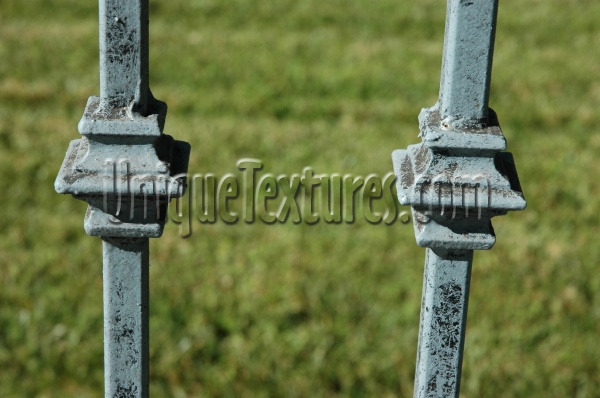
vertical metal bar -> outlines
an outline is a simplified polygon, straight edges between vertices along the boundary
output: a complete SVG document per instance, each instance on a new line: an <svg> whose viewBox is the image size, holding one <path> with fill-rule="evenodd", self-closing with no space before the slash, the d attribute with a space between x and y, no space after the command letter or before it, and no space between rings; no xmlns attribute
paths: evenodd
<svg viewBox="0 0 600 398"><path fill-rule="evenodd" d="M70 194L89 203L84 223L86 233L103 238L104 327L105 339L105 397L148 397L148 344L148 277L149 239L162 236L166 214L158 210L171 199L184 195L185 183L179 177L187 172L190 148L188 144L163 134L166 104L153 98L149 88L148 29L148 0L99 0L100 66L100 97L90 97L78 127L83 138L72 141L55 182L57 192ZM166 192L158 192L156 183L167 182Z"/></svg>
<svg viewBox="0 0 600 398"><path fill-rule="evenodd" d="M427 248L426 255L414 397L458 397L459 393L473 251L490 249L496 241L490 221L492 217L505 214L508 210L522 210L526 205L510 154L499 152L505 149L506 143L494 114L488 107L497 13L498 0L448 0L439 100L434 107L422 110L419 116L421 143L393 153L394 170L398 178L397 189L400 203L413 208L415 235L419 245ZM487 193L479 196L482 185ZM466 190L475 193L471 200ZM477 208L476 216L469 215ZM423 195L429 191L436 195Z"/></svg>
<svg viewBox="0 0 600 398"><path fill-rule="evenodd" d="M459 393L473 251L469 250L447 250L427 248L426 255L417 362L415 380L414 397L458 397ZM443 125L450 129L479 128L487 126L489 94L498 0L448 0L439 100L440 116Z"/></svg>
<svg viewBox="0 0 600 398"><path fill-rule="evenodd" d="M148 278L149 240L145 238L103 238L104 328L105 342L105 397L148 397L148 346ZM149 94L148 47L148 0L99 0L100 40L100 97L102 111L109 113L122 114L122 108L128 108L132 113L146 114Z"/></svg>
<svg viewBox="0 0 600 398"><path fill-rule="evenodd" d="M419 245L427 248L420 325L414 397L459 397L459 392L473 251L490 249L496 241L490 218L510 211L524 209L526 204L510 154L500 152L507 147L494 113L488 107L498 0L448 0L439 101L431 108L422 110L419 116L421 143L392 153L400 204L412 206L416 240ZM482 201L479 195L483 180L485 188L487 200ZM438 193L434 195L422 195L426 190ZM473 208L477 208L477 216L470 218ZM466 189L474 193L474 198L469 199Z"/></svg>
<svg viewBox="0 0 600 398"><path fill-rule="evenodd" d="M450 118L459 121L462 125L481 124L486 124L488 113L488 105L497 14L498 0L448 0L442 67L440 91L440 113L442 119Z"/></svg>
<svg viewBox="0 0 600 398"><path fill-rule="evenodd" d="M148 397L148 360L149 352L148 319L149 297L149 239L103 238L104 330L105 390L105 397Z"/></svg>
<svg viewBox="0 0 600 398"><path fill-rule="evenodd" d="M473 250L435 250L428 248L426 254L422 304L421 309L417 364L415 380L414 397L459 397L463 351L473 253Z"/></svg>
<svg viewBox="0 0 600 398"><path fill-rule="evenodd" d="M130 107L142 114L146 114L149 90L148 0L99 0L100 52L100 95L103 109Z"/></svg>

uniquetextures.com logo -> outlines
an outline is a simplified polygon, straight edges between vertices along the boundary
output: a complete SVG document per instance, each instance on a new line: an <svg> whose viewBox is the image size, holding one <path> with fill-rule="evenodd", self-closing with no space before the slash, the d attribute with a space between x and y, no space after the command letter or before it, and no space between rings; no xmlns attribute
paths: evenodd
<svg viewBox="0 0 600 398"><path fill-rule="evenodd" d="M398 205L393 188L396 178L391 172L382 177L375 174L364 176L335 173L329 174L317 173L310 167L304 167L301 173L293 174L276 174L266 171L263 162L257 159L245 159L237 161L237 173L227 173L220 176L211 173L187 175L188 193L182 198L176 199L170 207L170 219L180 223L183 218L192 219L204 224L210 224L222 221L228 224L260 222L270 224L290 222L296 224L315 224L322 222L329 224L352 223L362 219L371 224L391 225L399 218ZM408 222L407 217L401 214L402 222Z"/></svg>
<svg viewBox="0 0 600 398"><path fill-rule="evenodd" d="M370 174L364 176L338 173L318 173L311 167L304 167L300 173L288 174L276 174L268 171L261 160L246 158L237 161L235 172L219 175L212 173L176 175L166 179L166 184L175 179L186 179L187 188L185 196L172 200L168 206L166 217L168 222L187 225L187 229L191 231L192 223L213 224L220 222L232 225L242 222L249 224L255 223L276 224L288 223L313 225L318 223L333 224L364 222L374 225L391 225L398 221L405 224L410 221L409 212L400 210L394 187L396 178L392 171L384 175ZM119 195L118 199L128 197L134 202L136 188L132 187L130 195ZM110 200L111 193L105 193L105 203ZM153 193L146 188L143 192ZM149 198L143 197L144 204ZM124 176L114 176L115 180Z"/></svg>

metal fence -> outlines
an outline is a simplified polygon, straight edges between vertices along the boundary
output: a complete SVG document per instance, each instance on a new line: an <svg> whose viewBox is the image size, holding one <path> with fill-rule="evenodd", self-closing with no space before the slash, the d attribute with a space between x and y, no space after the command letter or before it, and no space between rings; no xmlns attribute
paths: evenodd
<svg viewBox="0 0 600 398"><path fill-rule="evenodd" d="M506 145L495 114L488 106L494 38L498 0L448 0L445 38L439 100L434 106L421 112L419 119L422 142L394 152L392 156L399 202L412 207L415 233L418 245L427 247L414 397L435 397L458 396L473 250L489 249L496 242L490 218L526 207L511 154L503 152ZM89 203L84 222L86 233L103 239L105 397L148 397L148 259L149 239L162 236L169 200L183 195L190 147L163 133L167 105L153 97L148 84L148 0L100 0L100 96L89 99L79 126L82 138L71 142L55 184L56 190Z"/></svg>

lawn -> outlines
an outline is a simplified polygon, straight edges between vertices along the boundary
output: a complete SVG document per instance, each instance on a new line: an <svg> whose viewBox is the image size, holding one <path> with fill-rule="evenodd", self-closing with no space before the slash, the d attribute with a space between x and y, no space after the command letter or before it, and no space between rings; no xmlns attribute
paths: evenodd
<svg viewBox="0 0 600 398"><path fill-rule="evenodd" d="M371 224L360 216L353 224L303 223L193 223L191 236L185 223L168 222L163 238L151 241L151 311L150 327L151 395L162 397L412 397L425 249L416 246L411 223ZM292 175L310 166L317 173L383 176L392 170L391 151L419 142L417 116L421 108L434 105L438 93L445 13L445 1L289 0L151 0L150 31L151 85L154 96L170 106L164 132L191 144L190 173L241 174L235 163L242 158L261 159L264 173ZM497 113L516 164L529 208L493 220L498 242L491 251L476 252L473 269L461 397L600 397L600 285L599 204L600 144L600 3L592 0L502 0L499 11L490 104ZM99 93L97 4L93 1L0 0L0 178L7 188L0 190L0 397L103 397L102 285L101 242L82 231L86 204L55 193L53 183L70 141L78 138L77 125L88 97Z"/></svg>

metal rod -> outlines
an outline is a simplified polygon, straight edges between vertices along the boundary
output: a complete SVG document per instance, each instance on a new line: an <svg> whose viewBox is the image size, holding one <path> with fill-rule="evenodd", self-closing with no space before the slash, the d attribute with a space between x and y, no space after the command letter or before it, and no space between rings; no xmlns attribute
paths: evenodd
<svg viewBox="0 0 600 398"><path fill-rule="evenodd" d="M161 237L164 226L164 212L149 211L162 205L172 198L183 196L185 184L174 177L187 173L190 145L162 134L167 105L154 99L149 89L148 28L148 0L99 0L100 54L100 98L91 96L78 127L84 138L71 142L55 184L58 193L68 193L89 203L84 223L86 233L103 238L105 397L148 397L149 375L148 330L149 283L148 278L149 256L149 237ZM167 192L154 192L155 183L170 178ZM116 169L106 165L118 165L126 184L116 173ZM135 192L137 196L133 197L123 194ZM130 185L135 180L136 188Z"/></svg>
<svg viewBox="0 0 600 398"><path fill-rule="evenodd" d="M105 368L105 397L148 397L148 362L149 352L148 319L149 297L149 239L145 238L128 239L124 238L103 238L103 245L104 354Z"/></svg>
<svg viewBox="0 0 600 398"><path fill-rule="evenodd" d="M415 379L414 397L459 397L459 392L468 303L473 250L435 250L427 248L426 255L418 347L417 365Z"/></svg>
<svg viewBox="0 0 600 398"><path fill-rule="evenodd" d="M100 52L100 96L103 108L110 111L119 108L130 107L134 112L146 114L149 92L149 72L148 7L148 0L99 0Z"/></svg>
<svg viewBox="0 0 600 398"><path fill-rule="evenodd" d="M488 113L488 105L497 14L498 0L448 0L442 67L440 93L441 119L451 118L460 120L465 124L486 124Z"/></svg>
<svg viewBox="0 0 600 398"><path fill-rule="evenodd" d="M398 178L397 189L400 203L413 208L416 241L419 245L427 248L426 256L414 397L458 397L459 393L473 251L490 249L496 241L490 218L510 211L524 209L526 205L511 155L500 151L505 149L506 143L495 116L488 106L498 4L498 0L448 0L439 100L434 107L422 110L419 116L421 143L393 153L394 171ZM480 181L485 181L486 193L484 201L478 200ZM428 185L438 193L431 197L423 196L423 188ZM479 210L474 218L468 215L473 212L473 202ZM465 196L468 191L476 192L472 200Z"/></svg>
<svg viewBox="0 0 600 398"><path fill-rule="evenodd" d="M105 397L123 396L148 397L148 294L149 240L145 238L103 238L104 266L103 270L104 300ZM149 94L148 21L148 0L99 0L100 52L100 95L102 111L109 114L122 115L125 109L130 113L146 114Z"/></svg>

